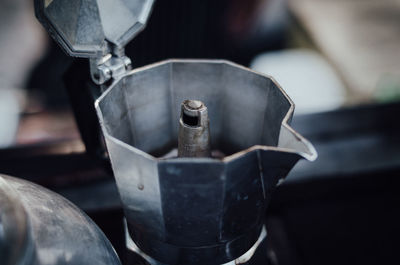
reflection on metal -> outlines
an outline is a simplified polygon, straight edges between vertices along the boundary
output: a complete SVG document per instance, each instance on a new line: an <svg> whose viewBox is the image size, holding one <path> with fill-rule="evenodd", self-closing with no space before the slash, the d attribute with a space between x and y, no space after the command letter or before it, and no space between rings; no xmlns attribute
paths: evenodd
<svg viewBox="0 0 400 265"><path fill-rule="evenodd" d="M128 231L126 220L124 220L124 224L125 236L126 246L128 250L133 252L140 256L141 257L146 261L147 261L148 265L168 265L166 264L161 263L149 256L138 248L138 247L132 239Z"/></svg>
<svg viewBox="0 0 400 265"><path fill-rule="evenodd" d="M13 188L7 184L7 180L0 176L0 259L3 265L20 264L27 264L35 259L31 235L30 233L31 225L26 212L22 203L19 199Z"/></svg>
<svg viewBox="0 0 400 265"><path fill-rule="evenodd" d="M211 157L210 144L210 136L209 121L207 109L203 102L195 100L185 100L181 106L181 112L179 122L178 154L179 157Z"/></svg>
<svg viewBox="0 0 400 265"><path fill-rule="evenodd" d="M54 1L52 0L45 0L45 2L44 7L46 8Z"/></svg>
<svg viewBox="0 0 400 265"><path fill-rule="evenodd" d="M267 236L267 232L265 226L263 226L263 228L256 242L255 243L248 251L238 258L229 262L222 264L223 265L234 265L245 264L245 263L250 261L257 250L258 246L259 247L263 240L265 240ZM124 220L125 233L125 237L127 249L135 253L148 262L149 265L169 265L160 262L156 260L149 256L138 247L132 239L130 235L129 234L126 223L126 220Z"/></svg>
<svg viewBox="0 0 400 265"><path fill-rule="evenodd" d="M2 265L26 264L41 265L59 265L63 264L80 265L102 264L107 265L120 264L118 257L110 243L101 231L86 215L64 198L39 186L29 182L14 178L0 175L0 260Z"/></svg>
<svg viewBox="0 0 400 265"><path fill-rule="evenodd" d="M279 180L283 179L298 160L302 158L314 160L317 155L312 145L288 126L294 107L289 98L271 78L226 61L195 60L170 60L135 70L113 83L96 102L96 107L103 131L126 216L130 235L137 246L151 258L167 264L205 264L211 261L220 264L232 261L246 253L256 242L262 229L266 206L273 190ZM206 105L211 126L210 135L212 150L219 150L226 155L222 158L202 157L162 157L178 146L181 103L187 99L197 99Z"/></svg>
<svg viewBox="0 0 400 265"><path fill-rule="evenodd" d="M265 240L267 236L267 232L265 226L263 226L263 228L258 239L254 245L244 254L238 258L230 262L223 264L224 265L235 265L244 264L247 262L249 262L257 250L258 246L259 247L263 240Z"/></svg>

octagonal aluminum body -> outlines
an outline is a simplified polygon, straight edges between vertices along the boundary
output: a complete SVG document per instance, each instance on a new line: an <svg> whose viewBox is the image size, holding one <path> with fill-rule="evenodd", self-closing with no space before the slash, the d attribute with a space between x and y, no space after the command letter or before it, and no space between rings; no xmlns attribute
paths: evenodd
<svg viewBox="0 0 400 265"><path fill-rule="evenodd" d="M38 19L52 36L70 56L85 57L97 57L110 52L107 43L108 42L118 47L123 47L143 29L146 23L152 8L154 0L35 0L35 12Z"/></svg>
<svg viewBox="0 0 400 265"><path fill-rule="evenodd" d="M284 177L300 158L314 160L317 155L312 145L289 127L288 123L292 116L294 107L292 102L273 79L227 61L195 60L170 60L135 70L111 86L96 102L96 106L132 238L145 253L167 264L220 264L234 259L246 252L257 239L262 225L268 200L278 181ZM208 108L210 123L212 149L221 151L225 154L225 158L159 158L177 145L180 104L186 99L202 100Z"/></svg>

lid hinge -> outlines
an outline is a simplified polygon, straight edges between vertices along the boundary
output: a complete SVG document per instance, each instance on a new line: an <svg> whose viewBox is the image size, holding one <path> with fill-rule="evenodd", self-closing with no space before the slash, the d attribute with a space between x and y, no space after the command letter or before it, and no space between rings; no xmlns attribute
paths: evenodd
<svg viewBox="0 0 400 265"><path fill-rule="evenodd" d="M130 58L126 56L123 52L115 54L108 54L100 58L90 58L90 67L91 77L94 83L101 85L112 79L114 80L118 79L126 74L126 72L131 71L132 67Z"/></svg>

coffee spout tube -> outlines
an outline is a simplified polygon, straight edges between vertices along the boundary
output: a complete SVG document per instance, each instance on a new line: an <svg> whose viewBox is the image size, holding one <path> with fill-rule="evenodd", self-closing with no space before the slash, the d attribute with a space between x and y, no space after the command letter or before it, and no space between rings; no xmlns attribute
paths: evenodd
<svg viewBox="0 0 400 265"><path fill-rule="evenodd" d="M178 150L178 157L211 157L210 138L210 134L208 112L207 108L203 102L196 100L185 100L181 106L181 113L179 123Z"/></svg>

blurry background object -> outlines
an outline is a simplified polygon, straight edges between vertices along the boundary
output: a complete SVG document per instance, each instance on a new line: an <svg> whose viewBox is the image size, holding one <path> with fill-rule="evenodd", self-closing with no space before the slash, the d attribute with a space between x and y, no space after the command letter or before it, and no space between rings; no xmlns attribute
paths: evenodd
<svg viewBox="0 0 400 265"><path fill-rule="evenodd" d="M273 52L262 54L256 57L251 64L251 68L258 71L272 76L285 90L296 104L296 109L295 114L302 114L332 110L340 108L345 103L346 97L346 90L343 84L327 61L317 53L309 50L297 49L299 50L285 50L277 52Z"/></svg>
<svg viewBox="0 0 400 265"><path fill-rule="evenodd" d="M6 147L14 143L15 137L17 132L19 117L19 104L15 90L0 88L0 148Z"/></svg>
<svg viewBox="0 0 400 265"><path fill-rule="evenodd" d="M0 61L0 83L2 87L11 88L21 88L25 87L25 83L28 76L33 67L45 52L47 37L36 20L33 14L33 5L32 1L26 0L1 0L0 3Z"/></svg>
<svg viewBox="0 0 400 265"><path fill-rule="evenodd" d="M399 33L400 21L400 2L396 0L303 0L290 0L289 5L291 10L302 26L315 46L333 65L349 89L349 103L354 104L358 102L372 101L377 98L382 99L382 93L387 94L387 90L400 91L400 37Z"/></svg>
<svg viewBox="0 0 400 265"><path fill-rule="evenodd" d="M40 59L44 52L47 41L43 31L37 22L33 15L32 1L20 0L2 0L0 3L0 99L0 147L5 147L14 143L16 135L19 119L19 115L23 107L25 99L25 94L23 88L25 87L27 78L34 65Z"/></svg>

